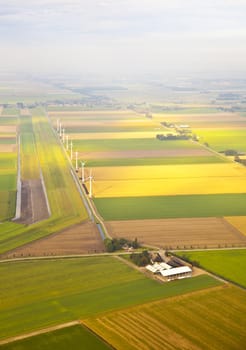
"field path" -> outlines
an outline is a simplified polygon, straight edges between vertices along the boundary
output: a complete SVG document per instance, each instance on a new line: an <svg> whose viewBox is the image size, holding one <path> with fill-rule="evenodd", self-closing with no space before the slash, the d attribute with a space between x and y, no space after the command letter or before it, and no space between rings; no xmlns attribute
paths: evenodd
<svg viewBox="0 0 246 350"><path fill-rule="evenodd" d="M73 321L66 323L57 325L35 331L21 335L5 339L0 341L0 346L6 344L16 341L17 341L31 337L41 334L42 334L65 328L71 327L72 326L77 325L81 323L80 321L76 320L77 321Z"/></svg>

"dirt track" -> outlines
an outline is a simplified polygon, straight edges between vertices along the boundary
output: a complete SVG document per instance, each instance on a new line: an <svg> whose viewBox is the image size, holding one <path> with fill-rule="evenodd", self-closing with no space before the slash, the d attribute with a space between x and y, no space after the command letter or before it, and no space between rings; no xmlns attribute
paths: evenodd
<svg viewBox="0 0 246 350"><path fill-rule="evenodd" d="M49 215L47 207L44 193L41 181L39 178L34 180L30 180L22 181L21 186L21 218L15 221L19 223L30 224L43 220L49 217Z"/></svg>
<svg viewBox="0 0 246 350"><path fill-rule="evenodd" d="M239 246L246 246L246 237L243 235L231 225L222 218L195 218L193 219L171 219L149 220L116 221L106 222L106 226L109 232L112 237L123 237L131 239L135 239L137 237L140 243L157 247L173 249L204 248L209 248Z"/></svg>
<svg viewBox="0 0 246 350"><path fill-rule="evenodd" d="M100 253L104 252L104 245L99 233L95 223L87 222L78 224L73 226L58 233L53 234L47 237L43 238L7 253L3 254L0 258L6 258L36 256L45 256L49 255L56 256L82 254Z"/></svg>

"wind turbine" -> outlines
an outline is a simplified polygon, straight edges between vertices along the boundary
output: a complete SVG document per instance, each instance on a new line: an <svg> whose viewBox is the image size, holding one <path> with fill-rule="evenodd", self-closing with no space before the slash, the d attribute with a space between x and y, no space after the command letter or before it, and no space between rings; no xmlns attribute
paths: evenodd
<svg viewBox="0 0 246 350"><path fill-rule="evenodd" d="M85 170L84 172L85 169L84 168L86 163L83 161L81 161L81 179L83 184L85 181Z"/></svg>
<svg viewBox="0 0 246 350"><path fill-rule="evenodd" d="M75 169L77 173L78 171L78 153L76 150L75 154L76 158L76 160L75 158L76 162Z"/></svg>
<svg viewBox="0 0 246 350"><path fill-rule="evenodd" d="M62 141L64 144L65 140L65 128L63 128L62 131Z"/></svg>
<svg viewBox="0 0 246 350"><path fill-rule="evenodd" d="M90 170L90 176L88 177L89 181L89 198L92 198L92 180L93 182L92 170Z"/></svg>
<svg viewBox="0 0 246 350"><path fill-rule="evenodd" d="M70 157L72 161L73 158L73 144L71 139L70 146Z"/></svg>
<svg viewBox="0 0 246 350"><path fill-rule="evenodd" d="M60 121L59 133L60 139L62 136L62 125Z"/></svg>

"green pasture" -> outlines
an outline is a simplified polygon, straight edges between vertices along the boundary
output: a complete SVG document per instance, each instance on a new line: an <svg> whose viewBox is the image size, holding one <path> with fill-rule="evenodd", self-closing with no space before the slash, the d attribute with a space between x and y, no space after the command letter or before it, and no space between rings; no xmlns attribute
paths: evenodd
<svg viewBox="0 0 246 350"><path fill-rule="evenodd" d="M1 138L1 135L0 138L0 144L16 144L16 138L15 136L11 137L9 137Z"/></svg>
<svg viewBox="0 0 246 350"><path fill-rule="evenodd" d="M20 142L21 148L20 146L21 154L21 176L22 180L39 179L40 177L40 173L39 162L36 150L36 146L34 136L34 134L30 132L23 132L25 133L21 133Z"/></svg>
<svg viewBox="0 0 246 350"><path fill-rule="evenodd" d="M0 349L7 350L65 350L69 349L74 350L106 350L112 348L104 342L98 337L86 328L81 325L74 326L46 333L10 343L5 345L0 346Z"/></svg>
<svg viewBox="0 0 246 350"><path fill-rule="evenodd" d="M215 217L241 215L246 215L246 193L240 194L226 194L192 195L162 196L136 197L99 198L95 198L94 202L99 212L105 220L122 220L145 219L172 218L199 217Z"/></svg>
<svg viewBox="0 0 246 350"><path fill-rule="evenodd" d="M0 116L0 125L17 125L18 123L18 118L16 117L4 117Z"/></svg>
<svg viewBox="0 0 246 350"><path fill-rule="evenodd" d="M151 139L147 138L141 139L107 139L85 140L73 140L74 149L75 149L81 152L106 151L118 151L141 150L168 150L191 149L197 149L201 147L199 144L190 142L189 140L185 140L175 141L176 140L162 141L158 140L155 138Z"/></svg>
<svg viewBox="0 0 246 350"><path fill-rule="evenodd" d="M0 169L0 191L9 191L16 190L16 173L12 171L10 173L10 171L2 173Z"/></svg>
<svg viewBox="0 0 246 350"><path fill-rule="evenodd" d="M246 128L236 129L221 129L218 128L214 129L196 129L195 132L200 138L201 143L207 142L211 148L217 151L223 151L229 149L234 149L234 150L246 152Z"/></svg>
<svg viewBox="0 0 246 350"><path fill-rule="evenodd" d="M159 299L166 298L219 285L218 281L207 275L202 275L191 279L187 279L166 284L158 283L113 257L93 257L89 258L46 260L41 261L9 262L0 264L0 273L1 277L0 292L2 302L0 317L0 338L7 338L19 334L25 333L45 327L87 317L108 311Z"/></svg>
<svg viewBox="0 0 246 350"><path fill-rule="evenodd" d="M159 105L161 106L155 105L157 106L151 106L151 109L153 113L159 113L165 115L166 113L168 117L168 115L183 114L202 114L219 113L218 109L217 108L209 107L194 107L190 108L182 107L178 108L178 106L175 110L175 108L168 110L164 110L164 106Z"/></svg>
<svg viewBox="0 0 246 350"><path fill-rule="evenodd" d="M165 165L171 165L194 164L206 164L219 163L230 162L225 158L217 156L203 156L199 157L187 156L185 157L163 157L155 158L157 157L151 158L128 158L98 159L94 160L92 159L86 161L86 165L90 167L111 166L130 166Z"/></svg>
<svg viewBox="0 0 246 350"><path fill-rule="evenodd" d="M13 217L15 212L16 198L16 191L14 190L0 190L0 221L9 219ZM0 245L1 243L1 238L3 227L1 223L0 224ZM1 182L1 178L0 176L0 180ZM1 251L1 247L0 249Z"/></svg>
<svg viewBox="0 0 246 350"><path fill-rule="evenodd" d="M2 116L15 115L19 115L19 109L18 109L14 107L7 107L5 108L4 108L2 112Z"/></svg>
<svg viewBox="0 0 246 350"><path fill-rule="evenodd" d="M0 174L2 169L16 169L17 163L17 154L12 152L7 152L9 153L0 153Z"/></svg>
<svg viewBox="0 0 246 350"><path fill-rule="evenodd" d="M199 263L202 267L209 271L226 279L236 283L246 288L246 276L245 272L246 264L246 249L236 249L234 250L229 250L207 251L181 252L177 253L179 256L187 258L191 261L195 261Z"/></svg>

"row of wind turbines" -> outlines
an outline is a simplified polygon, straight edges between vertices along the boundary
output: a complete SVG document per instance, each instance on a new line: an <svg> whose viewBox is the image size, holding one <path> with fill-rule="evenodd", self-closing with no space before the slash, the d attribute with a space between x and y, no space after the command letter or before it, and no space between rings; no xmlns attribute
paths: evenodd
<svg viewBox="0 0 246 350"><path fill-rule="evenodd" d="M89 181L89 198L92 198L93 194L92 189L93 178L92 174L92 170L90 168L89 176L85 178L85 168L86 162L82 161L81 162L81 174L80 179L83 185L84 184L88 181ZM56 129L57 133L65 146L66 143L66 150L69 151L69 140L68 135L65 134L65 129L59 119L57 119L57 125ZM78 161L78 153L76 150L75 155L75 169L77 173L79 172ZM73 143L71 139L70 144L70 156L71 162L73 159L73 154L74 156L73 147Z"/></svg>

